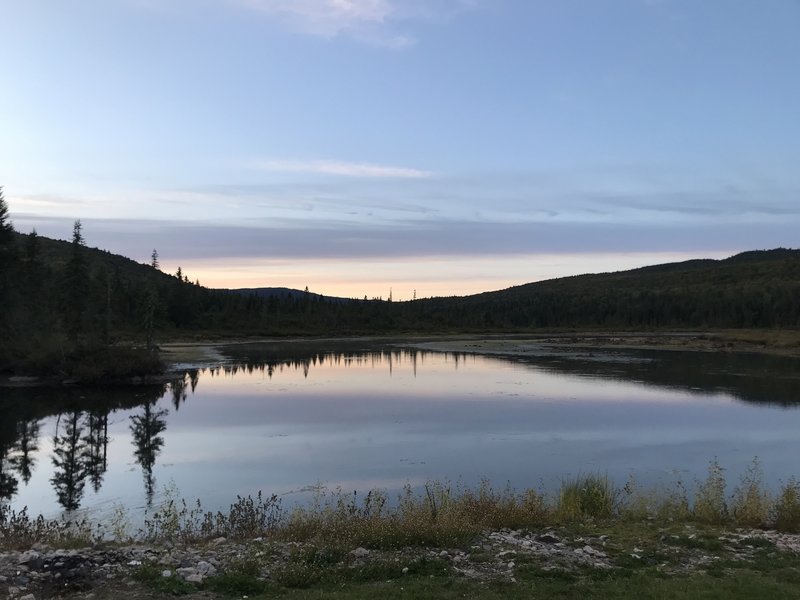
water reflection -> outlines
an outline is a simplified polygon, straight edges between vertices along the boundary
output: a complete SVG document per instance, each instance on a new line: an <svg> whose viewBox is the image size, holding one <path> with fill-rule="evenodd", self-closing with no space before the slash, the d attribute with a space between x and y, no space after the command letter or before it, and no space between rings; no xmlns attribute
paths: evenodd
<svg viewBox="0 0 800 600"><path fill-rule="evenodd" d="M31 478L33 469L36 463L35 454L39 450L38 441L40 427L40 423L39 419L34 419L27 421L24 420L17 423L17 427L18 441L17 446L19 453L14 459L14 466L25 484L28 484Z"/></svg>
<svg viewBox="0 0 800 600"><path fill-rule="evenodd" d="M84 491L86 477L88 473L84 460L87 446L86 441L82 436L81 413L77 411L72 411L62 421L61 414L57 421L56 431L53 438L53 454L51 459L55 472L50 481L55 491L58 502L65 510L72 511L79 508Z"/></svg>
<svg viewBox="0 0 800 600"><path fill-rule="evenodd" d="M240 345L226 349L229 361L216 368L187 370L169 384L108 390L3 390L0 412L0 504L21 496L38 511L56 504L68 512L131 491L129 471L139 472L134 483L148 507L154 502L158 485L172 478L219 479L217 488L249 493L246 481L258 481L258 486L312 484L327 473L347 471L345 482L381 478L401 481L415 467L436 478L435 464L453 478L475 468L484 476L500 471L498 461L522 470L522 456L535 451L555 465L588 452L633 464L640 445L653 442L695 444L706 460L718 452L716 436L729 436L750 460L761 439L747 445L741 440L786 423L757 408L767 406L798 407L798 360L779 357L704 354L680 352L600 352L590 349L540 355L488 358L463 353L449 354L381 347L330 349L318 344ZM708 399L715 395L742 400L754 410L719 425L697 418L711 416ZM619 404L625 398L651 398L656 407L647 413ZM670 406L679 399L692 407L689 414ZM265 464L272 465L272 479L265 481L261 474Z"/></svg>
<svg viewBox="0 0 800 600"><path fill-rule="evenodd" d="M145 492L148 506L152 505L155 488L155 480L153 474L153 469L156 459L164 444L164 439L160 434L166 430L166 421L164 417L170 413L165 409L156 409L156 401L146 402L141 413L130 417L131 423L130 428L135 449L134 454L137 462L142 468L145 485ZM186 401L186 393L176 397L173 389L173 398L180 397L182 401ZM181 384L175 383L175 390Z"/></svg>

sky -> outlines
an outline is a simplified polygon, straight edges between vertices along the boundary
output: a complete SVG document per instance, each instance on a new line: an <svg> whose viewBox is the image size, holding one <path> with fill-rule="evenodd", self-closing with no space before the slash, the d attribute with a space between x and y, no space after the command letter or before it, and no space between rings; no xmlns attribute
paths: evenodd
<svg viewBox="0 0 800 600"><path fill-rule="evenodd" d="M0 178L16 229L68 240L75 219L81 219L87 243L146 263L156 248L164 271L178 270L213 288L284 286L349 297L419 297L475 293L563 275L617 270L696 257L722 258L743 250L800 246L800 0L229 0L0 0L3 41L0 55Z"/></svg>

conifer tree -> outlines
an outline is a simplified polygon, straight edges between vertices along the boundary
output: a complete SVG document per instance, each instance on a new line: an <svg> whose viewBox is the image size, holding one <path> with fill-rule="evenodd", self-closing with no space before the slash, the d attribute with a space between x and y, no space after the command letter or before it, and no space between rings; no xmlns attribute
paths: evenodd
<svg viewBox="0 0 800 600"><path fill-rule="evenodd" d="M0 247L10 243L12 238L13 226L10 220L8 206L5 200L2 187L0 185Z"/></svg>
<svg viewBox="0 0 800 600"><path fill-rule="evenodd" d="M66 273L64 314L66 321L66 329L72 342L76 343L80 334L83 330L89 286L88 268L85 255L85 241L82 234L82 225L80 220L76 220L74 225L71 251Z"/></svg>

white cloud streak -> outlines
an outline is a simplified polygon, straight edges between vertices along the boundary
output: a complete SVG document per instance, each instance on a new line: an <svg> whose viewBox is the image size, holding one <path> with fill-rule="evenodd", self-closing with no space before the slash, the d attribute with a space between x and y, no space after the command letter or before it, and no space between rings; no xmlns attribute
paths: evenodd
<svg viewBox="0 0 800 600"><path fill-rule="evenodd" d="M296 32L329 38L346 36L368 44L398 49L412 45L417 41L411 36L393 29L400 23L415 21L435 21L449 18L476 5L477 0L232 0L243 6L280 20Z"/></svg>
<svg viewBox="0 0 800 600"><path fill-rule="evenodd" d="M422 179L432 177L433 173L427 171L411 168L329 160L296 161L292 160L263 160L253 162L251 166L257 170L269 172L300 173L361 178L417 179Z"/></svg>

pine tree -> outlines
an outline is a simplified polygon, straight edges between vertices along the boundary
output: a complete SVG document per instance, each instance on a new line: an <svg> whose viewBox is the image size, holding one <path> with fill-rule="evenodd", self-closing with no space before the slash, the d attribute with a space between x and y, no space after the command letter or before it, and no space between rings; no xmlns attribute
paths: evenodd
<svg viewBox="0 0 800 600"><path fill-rule="evenodd" d="M80 334L83 330L89 286L88 268L85 255L85 241L82 234L82 225L80 220L76 220L74 224L71 252L66 272L64 313L66 328L72 342L76 343Z"/></svg>
<svg viewBox="0 0 800 600"><path fill-rule="evenodd" d="M160 269L159 257L158 253L156 249L153 249L153 251L151 257L151 266L155 269Z"/></svg>
<svg viewBox="0 0 800 600"><path fill-rule="evenodd" d="M2 187L0 185L0 247L10 243L14 229L9 217L9 211L7 203L5 200Z"/></svg>

